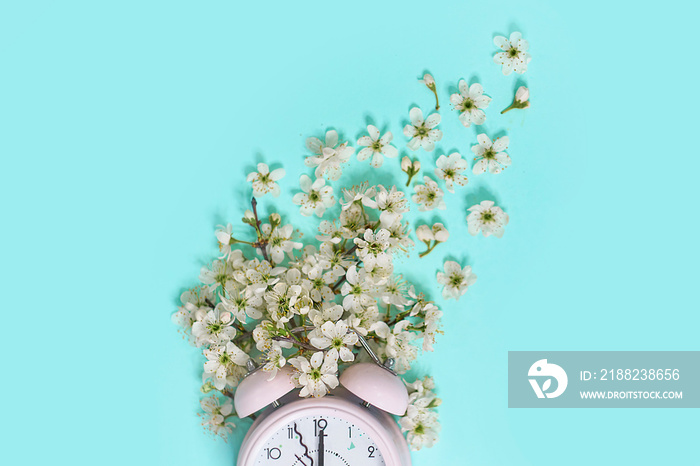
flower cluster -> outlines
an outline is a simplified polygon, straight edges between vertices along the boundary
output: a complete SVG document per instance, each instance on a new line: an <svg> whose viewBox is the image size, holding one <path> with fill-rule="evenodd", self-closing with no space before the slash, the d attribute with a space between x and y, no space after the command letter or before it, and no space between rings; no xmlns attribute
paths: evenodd
<svg viewBox="0 0 700 466"><path fill-rule="evenodd" d="M394 357L398 374L406 372L417 356L421 339L423 350L432 351L442 312L402 276L394 272L394 257L406 253L414 244L404 215L409 211L409 200L395 186L371 185L367 182L341 190L340 212L336 220L322 220L315 240L306 245L296 240L294 228L275 212L264 218L259 214L255 198L242 220L250 232L234 233L233 225L221 226L214 232L222 255L200 271L200 285L182 293L182 305L173 318L195 346L201 348L206 360L203 366L203 383L229 397L245 374L248 361L252 358L272 377L286 364L295 368L294 382L300 389L299 396L323 396L338 385L338 375L346 365L354 363L361 351L357 335L362 335L380 357ZM294 201L301 206L301 214L324 215L319 207L329 207L323 200L333 198L320 177L313 181L303 174L301 181L302 193L294 195ZM232 414L228 406L216 407L212 398L204 408L206 413L213 413L207 424L218 432L226 432L232 425L228 419ZM446 239L446 232L438 231L440 238Z"/></svg>
<svg viewBox="0 0 700 466"><path fill-rule="evenodd" d="M236 229L232 224L219 226L214 233L221 255L200 270L198 285L181 294L181 305L172 318L190 342L204 354L202 392L217 392L201 401L203 423L208 430L225 438L235 427L232 399L252 360L272 379L287 365L293 369L292 379L300 397L323 397L338 386L341 372L364 356L361 341L366 341L379 358L393 358L395 372L405 374L421 351L431 351L441 330L442 310L395 269L396 258L407 253L415 246L406 216L412 202L419 212L446 209L445 193L467 185L468 162L457 152L435 158L434 174L414 183L412 197L399 188L365 181L353 186L333 186L356 150L334 130L327 131L323 139L308 137L305 164L313 169L313 177L301 174L298 189L290 200L304 217L316 216L320 219L317 236L303 243L292 221L275 212L260 214L256 197L281 195L279 183L286 170L261 163L247 176L254 197ZM409 409L398 421L412 449L433 446L440 431L433 380L427 377L409 384ZM425 117L420 107L412 107L404 130L408 150L431 152L442 138L437 87L433 76L426 74L421 81L436 95L436 111ZM464 126L484 124L491 99L480 84L460 80L459 91L450 98ZM478 134L472 174L498 174L511 164L508 135L492 140L485 134ZM391 133L369 124L366 135L359 137L357 159L377 169L400 155ZM467 224L469 234L501 237L510 217L492 201L486 200L468 208ZM437 276L444 299L459 299L477 279L470 266L448 260ZM509 39L496 38L496 44L504 50L495 60L506 70L524 73L530 58L527 43L515 32ZM414 234L428 248L418 255L422 258L451 237L443 223L421 224ZM407 188L421 169L421 161L404 155L399 166L408 176ZM529 90L520 88L510 108L528 108Z"/></svg>
<svg viewBox="0 0 700 466"><path fill-rule="evenodd" d="M424 447L432 447L437 440L441 427L438 421L438 414L435 409L441 404L441 399L436 397L435 393L432 391L435 387L433 379L426 376L423 380L419 379L412 383L406 383L409 390L409 405L405 416L401 417L399 421L402 431L407 433L407 439L410 447L414 450L419 450Z"/></svg>

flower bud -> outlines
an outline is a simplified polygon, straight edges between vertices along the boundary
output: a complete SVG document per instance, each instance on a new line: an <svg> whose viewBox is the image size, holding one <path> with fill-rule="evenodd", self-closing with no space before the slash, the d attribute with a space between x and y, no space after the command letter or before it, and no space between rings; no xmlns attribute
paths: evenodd
<svg viewBox="0 0 700 466"><path fill-rule="evenodd" d="M439 242L446 242L449 237L449 233L442 223L435 223L432 228L432 232L435 238Z"/></svg>
<svg viewBox="0 0 700 466"><path fill-rule="evenodd" d="M429 88L431 88L435 86L435 81L431 74L426 73L421 81L423 83Z"/></svg>
<svg viewBox="0 0 700 466"><path fill-rule="evenodd" d="M408 172L409 168L412 166L410 158L408 156L404 156L401 162L401 170L405 172Z"/></svg>
<svg viewBox="0 0 700 466"><path fill-rule="evenodd" d="M281 224L281 216L277 213L272 213L274 214L270 214L269 219L270 224L273 229Z"/></svg>
<svg viewBox="0 0 700 466"><path fill-rule="evenodd" d="M439 407L442 403L442 400L439 398L435 398L429 403L428 407L431 408Z"/></svg>
<svg viewBox="0 0 700 466"><path fill-rule="evenodd" d="M433 232L428 225L423 224L416 228L416 235L420 241L426 242L426 244L435 239L435 237Z"/></svg>
<svg viewBox="0 0 700 466"><path fill-rule="evenodd" d="M515 100L521 103L523 103L529 100L529 90L526 86L520 86L516 92L515 99Z"/></svg>
<svg viewBox="0 0 700 466"><path fill-rule="evenodd" d="M413 162L413 167L414 173L418 173L420 171L421 167L421 165L419 161L417 160Z"/></svg>
<svg viewBox="0 0 700 466"><path fill-rule="evenodd" d="M529 108L530 105L529 100L529 89L524 86L520 86L517 90L512 104L507 108L502 111L501 114L505 113L513 109L522 109Z"/></svg>
<svg viewBox="0 0 700 466"><path fill-rule="evenodd" d="M202 385L200 389L202 393L208 393L211 391L215 388L212 382L206 382L206 383Z"/></svg>

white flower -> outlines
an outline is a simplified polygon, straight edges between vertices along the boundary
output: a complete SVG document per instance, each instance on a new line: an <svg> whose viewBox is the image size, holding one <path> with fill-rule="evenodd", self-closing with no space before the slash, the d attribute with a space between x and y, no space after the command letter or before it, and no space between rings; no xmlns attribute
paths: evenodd
<svg viewBox="0 0 700 466"><path fill-rule="evenodd" d="M339 358L346 363L354 360L354 353L347 347L355 345L358 341L358 337L356 333L348 328L347 322L340 320L337 322L326 322L318 329L312 332L309 336L309 340L312 345L319 349L330 348L327 355L335 359Z"/></svg>
<svg viewBox="0 0 700 466"><path fill-rule="evenodd" d="M225 310L232 313L240 322L245 323L247 318L257 319L261 318L263 314L259 309L262 304L262 298L254 293L254 289L247 287L242 291L232 286L227 286L226 291L227 297L220 294L221 305Z"/></svg>
<svg viewBox="0 0 700 466"><path fill-rule="evenodd" d="M354 234L348 229L341 225L339 226L335 224L335 221L331 222L332 221L322 220L318 229L321 234L316 236L316 239L321 242L330 242L337 245L343 239L349 239L354 237Z"/></svg>
<svg viewBox="0 0 700 466"><path fill-rule="evenodd" d="M324 144L318 138L312 137L308 138L306 142L307 148L316 155L305 158L305 164L310 167L317 167L314 175L318 178L325 176L330 180L335 180L339 179L342 173L341 164L348 162L354 152L354 148L347 145L347 142L338 145L338 135L335 130L331 130L326 133Z"/></svg>
<svg viewBox="0 0 700 466"><path fill-rule="evenodd" d="M357 246L357 255L362 260L367 271L372 271L375 266L384 267L391 267L391 257L386 251L389 246L389 231L385 229L381 229L375 234L371 229L367 229L363 235L364 239L359 238L355 238L354 242Z"/></svg>
<svg viewBox="0 0 700 466"><path fill-rule="evenodd" d="M349 189L343 189L343 198L340 202L344 211L349 209L354 205L360 206L361 205L371 208L376 208L376 203L372 198L376 196L376 186L370 186L368 182L365 181L358 185L356 185Z"/></svg>
<svg viewBox="0 0 700 466"><path fill-rule="evenodd" d="M204 355L209 360L204 363L204 368L206 375L212 375L215 387L219 390L223 390L227 384L227 378L229 371L234 365L245 366L250 357L232 342L229 342L224 346L213 346L203 351Z"/></svg>
<svg viewBox="0 0 700 466"><path fill-rule="evenodd" d="M270 172L267 164L263 163L259 163L257 166L257 172L251 172L247 177L247 181L252 182L254 197L260 197L269 192L275 197L278 197L280 193L280 189L276 182L283 178L285 175L285 171L283 168L279 168Z"/></svg>
<svg viewBox="0 0 700 466"><path fill-rule="evenodd" d="M381 138L378 128L372 125L367 125L369 136L362 136L357 143L365 147L358 152L357 157L359 161L363 161L372 156L370 166L377 168L383 164L383 156L393 158L398 156L398 151L393 145L389 144L392 140L393 136L391 132L386 132Z"/></svg>
<svg viewBox="0 0 700 466"><path fill-rule="evenodd" d="M283 355L281 347L278 342L274 341L270 349L265 354L267 362L262 369L270 374L268 380L272 380L276 375L279 369L285 366L286 360Z"/></svg>
<svg viewBox="0 0 700 466"><path fill-rule="evenodd" d="M324 302L321 310L314 308L309 311L308 317L315 327L322 327L327 322L334 322L340 319L344 311L343 307L337 304L330 302Z"/></svg>
<svg viewBox="0 0 700 466"><path fill-rule="evenodd" d="M374 299L370 297L371 289L373 285L369 280L367 276L367 271L363 268L358 269L355 265L351 265L347 271L346 276L346 281L341 288L341 293L344 297L343 302L343 307L347 310L359 311L363 308L374 304Z"/></svg>
<svg viewBox="0 0 700 466"><path fill-rule="evenodd" d="M437 272L437 279L438 283L444 285L442 296L446 299L455 298L457 301L461 296L465 294L469 286L476 282L477 276L471 272L471 267L466 265L463 269L456 261L446 261L444 265L444 272Z"/></svg>
<svg viewBox="0 0 700 466"><path fill-rule="evenodd" d="M466 185L468 181L467 177L461 174L469 167L467 161L461 157L459 153L455 152L448 156L442 155L437 159L435 173L437 177L445 181L446 188L449 192L454 193L454 185L455 183L461 186Z"/></svg>
<svg viewBox="0 0 700 466"><path fill-rule="evenodd" d="M213 291L221 285L226 285L227 282L233 278L231 274L232 272L231 264L228 261L216 260L208 267L204 265L201 269L199 278L202 283L210 286L209 287L210 291Z"/></svg>
<svg viewBox="0 0 700 466"><path fill-rule="evenodd" d="M414 246L414 242L409 236L410 231L408 227L408 222L395 221L388 229L390 233L389 241L391 245L389 249L390 252L405 252L410 248Z"/></svg>
<svg viewBox="0 0 700 466"><path fill-rule="evenodd" d="M330 389L335 389L338 385L337 370L338 372L337 360L329 354L324 357L323 350L313 354L309 362L305 357L301 356L289 359L290 364L297 369L297 373L293 378L297 385L302 388L299 394L300 397L309 397L307 396L321 397L327 394Z"/></svg>
<svg viewBox="0 0 700 466"><path fill-rule="evenodd" d="M433 150L435 146L435 142L441 140L443 135L441 130L435 129L441 120L441 116L437 113L433 113L424 121L423 114L420 108L415 107L410 110L409 115L412 124L404 126L404 136L412 138L407 145L408 148L415 151L420 147L429 152Z"/></svg>
<svg viewBox="0 0 700 466"><path fill-rule="evenodd" d="M395 275L391 275L388 279L385 285L379 286L377 288L375 294L383 303L393 305L399 310L403 310L405 306L413 303L406 298L406 292L407 282L404 281L401 276Z"/></svg>
<svg viewBox="0 0 700 466"><path fill-rule="evenodd" d="M233 405L230 398L226 398L222 405L216 395L211 396L203 399L200 402L201 407L204 412L202 424L216 435L224 436L232 432L232 428L235 428L235 423L225 420L233 411Z"/></svg>
<svg viewBox="0 0 700 466"><path fill-rule="evenodd" d="M424 307L423 311L425 312L425 324L423 346L423 351L433 351L433 345L435 342L435 336L438 331L440 318L442 317L443 313L433 303L427 303Z"/></svg>
<svg viewBox="0 0 700 466"><path fill-rule="evenodd" d="M228 226L219 225L215 233L216 238L219 243L219 248L222 254L219 258L224 258L228 256L231 252L231 245L236 243L232 236L232 226L230 223L226 225Z"/></svg>
<svg viewBox="0 0 700 466"><path fill-rule="evenodd" d="M435 387L434 378L426 376L422 379L417 379L412 383L405 382L409 392L410 398L416 393L420 396L427 391L433 390Z"/></svg>
<svg viewBox="0 0 700 466"><path fill-rule="evenodd" d="M396 186L392 186L391 190L387 191L382 185L379 185L379 191L376 195L376 203L377 209L381 212L380 217L380 223L382 227L389 228L396 222L401 220L404 213L409 211L408 201L405 197L403 191L397 190Z"/></svg>
<svg viewBox="0 0 700 466"><path fill-rule="evenodd" d="M300 211L303 216L311 216L314 212L318 217L322 217L326 209L335 205L335 198L333 195L333 188L330 186L325 186L325 179L319 177L312 183L311 178L305 174L300 176L300 186L303 192L295 194L292 200L293 203L301 206Z"/></svg>
<svg viewBox="0 0 700 466"><path fill-rule="evenodd" d="M347 321L350 327L363 336L367 336L370 327L380 319L378 308L375 304L358 311L354 311L348 316Z"/></svg>
<svg viewBox="0 0 700 466"><path fill-rule="evenodd" d="M267 287L270 287L280 280L277 276L282 273L285 269L280 267L273 268L269 262L265 261L260 262L257 258L250 261L247 265L247 269L245 272L245 279L250 282L249 287L257 294L264 292ZM262 231L266 231L264 227Z"/></svg>
<svg viewBox="0 0 700 466"><path fill-rule="evenodd" d="M262 226L263 233L267 236L269 234L269 242L267 246L271 259L276 263L283 262L286 252L291 258L293 249L302 249L303 243L292 241L291 237L293 233L293 226L291 225L280 226L276 228L270 233L271 228L268 223Z"/></svg>
<svg viewBox="0 0 700 466"><path fill-rule="evenodd" d="M262 352L266 352L272 350L276 344L277 345L283 348L289 348L293 345L291 342L283 341L275 341L271 339L277 335L277 329L275 324L268 320L263 320L255 328L252 333L257 349Z"/></svg>
<svg viewBox="0 0 700 466"><path fill-rule="evenodd" d="M424 180L424 184L419 184L415 186L415 193L412 197L413 202L419 205L418 210L421 211L429 211L434 209L445 210L446 206L443 198L444 194L442 190L438 187L437 183L425 175Z"/></svg>
<svg viewBox="0 0 700 466"><path fill-rule="evenodd" d="M437 277L437 282L445 286L442 290L442 297L448 299L453 298L457 300L466 292L468 287L476 282L476 276L472 272L472 268L468 265L463 268L455 261L445 261L445 272L438 272Z"/></svg>
<svg viewBox="0 0 700 466"><path fill-rule="evenodd" d="M410 369L410 363L417 357L417 347L410 343L416 338L416 334L405 329L412 323L408 320L402 320L394 325L393 331L391 331L386 323L382 321L377 322L370 327L370 331L374 331L377 336L386 339L386 346L385 350L387 355L395 360L395 365L394 370L398 373L404 373Z"/></svg>
<svg viewBox="0 0 700 466"><path fill-rule="evenodd" d="M182 304L176 313L172 315L172 321L179 326L182 327L181 331L186 335L191 332L192 325L197 321L203 319L206 314L211 310L210 304L213 300L213 295L209 287L205 286L199 286L182 293L180 299Z"/></svg>
<svg viewBox="0 0 700 466"><path fill-rule="evenodd" d="M497 139L493 142L484 133L477 135L478 144L471 147L476 157L477 161L474 165L473 170L474 175L484 173L488 169L491 174L499 174L503 169L511 164L511 159L509 155L504 152L507 148L509 143L509 136L504 136Z"/></svg>
<svg viewBox="0 0 700 466"><path fill-rule="evenodd" d="M483 95L483 88L480 83L475 83L468 87L466 80L460 80L459 85L459 92L451 95L450 100L456 109L460 111L459 119L465 127L469 127L472 123L476 125L480 125L484 123L486 117L483 109L487 108L491 101L490 97Z"/></svg>
<svg viewBox="0 0 700 466"><path fill-rule="evenodd" d="M494 206L494 201L482 201L481 203L473 206L468 209L470 213L467 215L468 230L471 235L477 235L481 230L485 238L492 234L500 239L504 233L504 228L507 224L509 220L509 216L500 207Z"/></svg>
<svg viewBox="0 0 700 466"><path fill-rule="evenodd" d="M424 447L429 448L433 446L438 439L438 435L440 430L440 425L437 421L437 414L433 411L429 411L429 414L418 416L405 416L400 418L399 423L403 432L407 432L407 442L412 450L419 450Z"/></svg>
<svg viewBox="0 0 700 466"><path fill-rule="evenodd" d="M230 312L225 311L221 312L218 307L210 311L201 320L194 323L192 327L192 334L196 339L197 347L206 344L225 345L229 341L233 339L236 335L236 330L232 326L234 321Z"/></svg>
<svg viewBox="0 0 700 466"><path fill-rule="evenodd" d="M522 74L526 72L528 63L531 61L531 56L527 51L529 47L529 43L523 39L521 32L513 32L510 36L510 40L503 36L498 36L494 38L494 44L504 51L497 53L494 57L494 63L503 65L502 69L503 75L508 75L514 71L517 73Z"/></svg>

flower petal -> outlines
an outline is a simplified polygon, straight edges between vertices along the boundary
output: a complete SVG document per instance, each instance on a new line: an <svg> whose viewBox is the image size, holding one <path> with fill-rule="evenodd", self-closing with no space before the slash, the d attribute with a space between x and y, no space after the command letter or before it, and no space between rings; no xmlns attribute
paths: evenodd
<svg viewBox="0 0 700 466"><path fill-rule="evenodd" d="M482 133L477 136L477 140L481 146L488 149L488 148L492 147L492 141L488 137L486 134Z"/></svg>
<svg viewBox="0 0 700 466"><path fill-rule="evenodd" d="M379 129L372 125L368 125L367 129L370 137L373 141L377 141L379 139L380 135Z"/></svg>
<svg viewBox="0 0 700 466"><path fill-rule="evenodd" d="M311 189L312 183L311 179L308 175L304 174L303 173L300 177L300 186L302 190L306 193L308 193Z"/></svg>
<svg viewBox="0 0 700 466"><path fill-rule="evenodd" d="M429 128L434 128L441 122L441 118L440 114L436 113L432 113L425 121L425 126Z"/></svg>
<svg viewBox="0 0 700 466"><path fill-rule="evenodd" d="M357 153L357 157L358 161L363 161L370 157L373 153L372 149L368 147L366 147L362 149Z"/></svg>
<svg viewBox="0 0 700 466"><path fill-rule="evenodd" d="M506 50L510 47L510 44L507 38L503 36L496 36L494 39L494 44L498 47L505 51Z"/></svg>
<svg viewBox="0 0 700 466"><path fill-rule="evenodd" d="M502 152L503 151L508 147L509 143L509 138L508 136L504 136L495 140L493 144L493 149L498 152Z"/></svg>
<svg viewBox="0 0 700 466"><path fill-rule="evenodd" d="M410 110L409 114L409 118L413 126L418 126L422 125L423 121L423 114L420 108L418 107L414 107Z"/></svg>

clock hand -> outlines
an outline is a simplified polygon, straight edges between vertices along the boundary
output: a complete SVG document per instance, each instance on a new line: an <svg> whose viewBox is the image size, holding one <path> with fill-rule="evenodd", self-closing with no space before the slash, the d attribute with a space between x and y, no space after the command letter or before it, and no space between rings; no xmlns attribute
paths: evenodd
<svg viewBox="0 0 700 466"><path fill-rule="evenodd" d="M319 452L318 462L318 466L324 466L324 445L325 429L321 429L319 433L319 444L318 448Z"/></svg>
<svg viewBox="0 0 700 466"><path fill-rule="evenodd" d="M301 433L299 431L295 422L293 428L294 432L298 435L299 442L302 447L303 447L305 451L303 456L308 458L311 462L311 466L313 466L313 459L309 456L309 452L308 448L303 441L303 437ZM303 461L302 464L304 464Z"/></svg>

